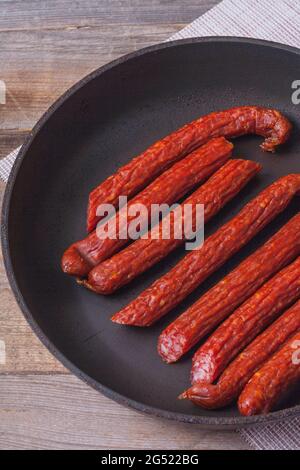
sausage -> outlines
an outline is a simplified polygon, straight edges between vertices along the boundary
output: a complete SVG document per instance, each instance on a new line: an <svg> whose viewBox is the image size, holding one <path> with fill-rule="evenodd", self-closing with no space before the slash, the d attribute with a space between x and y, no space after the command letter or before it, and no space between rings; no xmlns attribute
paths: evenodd
<svg viewBox="0 0 300 470"><path fill-rule="evenodd" d="M272 356L254 375L247 384L241 394L238 401L238 407L241 414L247 416L260 414L269 412L300 379L300 328L299 331L283 345L281 349Z"/></svg>
<svg viewBox="0 0 300 470"><path fill-rule="evenodd" d="M241 353L237 357L225 370L216 385L199 382L183 393L179 398L184 399L190 399L196 404L204 408L211 409L221 408L229 404L237 398L248 381L253 375L284 343L287 340L299 330L300 326L300 301L298 301L263 332Z"/></svg>
<svg viewBox="0 0 300 470"><path fill-rule="evenodd" d="M248 298L269 278L300 254L300 214L297 214L294 218L255 252L248 257L229 274L207 292L163 331L159 338L158 351L164 361L170 363L176 361L197 343L201 339L215 328L244 301Z"/></svg>
<svg viewBox="0 0 300 470"><path fill-rule="evenodd" d="M71 275L82 277L87 275L91 268L108 258L128 242L128 238L120 236L133 220L136 219L137 215L130 216L130 208L142 204L147 210L147 214L143 213L139 216L140 226L140 230L146 229L148 224L148 214L151 213L151 204L171 204L179 199L197 184L205 180L228 160L231 155L233 145L221 136L210 141L200 148L190 154L161 175L146 188L128 203L128 207L123 207L107 224L109 235L109 227L111 227L112 222L116 222L116 226L118 230L117 236L108 236L105 238L99 238L96 229L84 239L71 245L64 254L62 260L62 267L63 271Z"/></svg>
<svg viewBox="0 0 300 470"><path fill-rule="evenodd" d="M243 304L226 320L221 325L212 335L200 348L195 354L193 358L192 376L192 383L200 382L213 383L231 360L280 314L281 311L297 300L300 296L300 256L293 263L286 267L262 286L258 291Z"/></svg>
<svg viewBox="0 0 300 470"><path fill-rule="evenodd" d="M253 237L279 213L285 208L295 193L300 190L300 174L282 177L264 190L244 207L237 215L208 238L200 249L191 251L168 272L157 280L126 307L114 315L112 319L116 323L139 326L149 326L168 312L177 305L201 283ZM189 320L187 326L191 326Z"/></svg>
<svg viewBox="0 0 300 470"><path fill-rule="evenodd" d="M182 206L176 209L179 214L178 218L174 213L170 220L170 238L165 240L162 236L163 230L163 224L161 223L148 232L145 237L139 239L109 259L100 264L90 271L86 286L97 293L110 294L129 282L159 261L183 243L184 239L174 239L174 221L179 219L182 226L184 225L184 206L188 204L192 205L192 230L195 231L196 211L196 204L204 204L204 218L206 223L230 200L236 195L261 168L260 164L247 160L230 160L205 183L183 202Z"/></svg>
<svg viewBox="0 0 300 470"><path fill-rule="evenodd" d="M230 138L248 134L257 134L265 137L265 141L260 145L264 151L274 151L277 146L284 143L288 139L291 129L291 124L281 113L275 110L252 106L245 106L212 113L198 119L186 125L157 142L105 180L90 193L87 216L87 228L88 232L94 229L99 219L96 214L99 204L109 203L117 207L119 195L131 197L136 194L167 168L196 148L203 144L212 137L223 136Z"/></svg>

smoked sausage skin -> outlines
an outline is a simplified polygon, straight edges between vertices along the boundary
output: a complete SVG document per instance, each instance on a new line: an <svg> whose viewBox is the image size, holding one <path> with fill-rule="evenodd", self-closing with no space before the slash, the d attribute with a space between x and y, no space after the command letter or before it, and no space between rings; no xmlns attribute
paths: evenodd
<svg viewBox="0 0 300 470"><path fill-rule="evenodd" d="M173 204L199 183L205 180L225 163L231 156L233 145L221 136L217 138L212 139L200 148L196 150L162 174L133 199L106 223L108 235L113 221L117 231L106 238L100 238L96 230L89 234L86 238L71 245L65 252L62 258L62 268L64 272L79 277L84 277L95 266L115 253L130 240L126 236L128 228L137 215L130 215L131 210L142 205L146 211L139 218L141 231L147 229L152 204ZM120 236L125 231L125 236Z"/></svg>
<svg viewBox="0 0 300 470"><path fill-rule="evenodd" d="M179 129L155 143L142 153L105 180L90 193L87 214L87 228L88 232L92 231L100 219L97 215L97 209L100 204L110 203L117 207L119 196L125 196L129 198L135 195L155 178L174 163L179 160L211 138L221 136L230 138L248 134L257 134L266 138L261 145L263 150L273 152L277 146L282 144L288 139L291 129L291 123L277 110L254 106L242 106L218 112L214 112L199 118Z"/></svg>
<svg viewBox="0 0 300 470"><path fill-rule="evenodd" d="M292 336L300 329L300 301L299 301L291 307L270 326L247 346L245 350L238 355L225 370L216 384L210 384L199 382L183 393L179 398L184 399L189 399L199 406L209 409L215 409L225 407L237 398L249 380L258 369Z"/></svg>
<svg viewBox="0 0 300 470"><path fill-rule="evenodd" d="M285 309L300 297L300 256L294 262L286 267L269 280L221 324L218 328L204 344L199 349L195 354L193 358L193 364L191 376L192 383L201 382L213 383L218 377L232 359L248 344Z"/></svg>
<svg viewBox="0 0 300 470"><path fill-rule="evenodd" d="M296 334L285 343L279 351L274 354L254 375L245 387L240 396L238 402L238 407L241 414L247 416L268 413L288 391L294 384L300 380L300 329Z"/></svg>
<svg viewBox="0 0 300 470"><path fill-rule="evenodd" d="M170 232L171 236L167 239L162 237L163 229L163 222L156 226L143 237L137 240L109 259L101 263L89 272L88 281L84 284L93 291L103 294L110 294L131 281L170 253L184 242L184 238L180 239L174 238L174 222L180 219L182 227L184 223L184 206L190 204L192 208L192 230L195 231L196 211L196 204L204 204L204 219L206 223L230 200L236 195L261 168L259 164L249 160L234 159L228 162L216 172L213 176L182 203L181 207L176 208L180 215L178 217L174 214L170 219Z"/></svg>
<svg viewBox="0 0 300 470"><path fill-rule="evenodd" d="M262 284L283 267L298 256L300 252L300 214L297 214L280 230L255 252L248 257L218 283L214 286L164 330L159 337L158 350L162 358L168 363L177 361L201 339L216 328L220 323L259 288Z"/></svg>
<svg viewBox="0 0 300 470"><path fill-rule="evenodd" d="M112 317L112 321L122 324L141 326L148 326L152 324L176 306L200 284L252 238L278 214L283 211L296 193L300 191L300 174L292 174L281 178L268 187L246 205L237 215L209 237L206 240L201 248L190 252L167 273L156 281L127 306ZM179 321L179 336L183 322ZM189 318L186 327L190 326Z"/></svg>

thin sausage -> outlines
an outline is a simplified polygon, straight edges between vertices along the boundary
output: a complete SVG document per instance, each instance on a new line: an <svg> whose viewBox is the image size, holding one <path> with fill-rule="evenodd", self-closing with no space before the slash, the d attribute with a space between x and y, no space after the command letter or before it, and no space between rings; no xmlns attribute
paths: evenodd
<svg viewBox="0 0 300 470"><path fill-rule="evenodd" d="M205 180L228 160L231 155L233 145L221 136L210 141L190 154L161 175L146 188L128 203L128 207L123 207L114 217L107 222L107 231L109 235L109 229L114 223L118 229L117 234L100 239L96 229L84 239L73 244L64 254L62 260L62 269L66 273L80 277L85 277L92 268L118 251L129 240L125 237L119 237L134 219L136 219L137 215L130 215L130 209L142 205L147 212L141 213L139 219L140 230L142 231L147 228L152 204L171 204L179 199L196 185Z"/></svg>
<svg viewBox="0 0 300 470"><path fill-rule="evenodd" d="M176 306L202 282L251 239L278 214L285 208L292 198L300 189L300 174L282 177L264 190L244 207L237 215L208 238L200 249L192 251L188 254L167 273L156 281L125 308L114 315L112 319L116 323L140 326L149 326ZM190 320L186 326L190 326Z"/></svg>
<svg viewBox="0 0 300 470"><path fill-rule="evenodd" d="M179 216L173 215L170 219L170 239L164 239L162 235L163 231L163 222L147 233L145 237L139 239L111 258L100 264L90 271L86 287L98 293L109 294L126 284L158 262L183 243L184 239L174 239L174 222L180 220L181 226L184 226L184 206L188 204L192 205L192 230L195 231L196 204L204 204L204 218L206 223L230 200L236 195L261 168L261 165L249 160L230 160L205 183L183 202L181 206L175 209Z"/></svg>
<svg viewBox="0 0 300 470"><path fill-rule="evenodd" d="M287 340L300 329L300 300L281 316L252 342L225 370L216 385L198 382L180 396L181 399L187 399L204 408L211 409L221 408L229 404L237 398L248 381L253 375L282 345Z"/></svg>
<svg viewBox="0 0 300 470"><path fill-rule="evenodd" d="M262 286L258 291L243 304L226 320L219 327L194 355L192 371L191 375L193 383L200 382L213 383L219 376L232 359L242 350L279 315L282 310L286 308L294 302L300 297L300 256L294 262L283 269Z"/></svg>
<svg viewBox="0 0 300 470"><path fill-rule="evenodd" d="M260 145L264 151L274 151L277 146L284 143L288 139L291 129L291 124L281 113L275 110L252 106L245 106L212 113L198 119L186 125L157 142L127 164L119 169L115 174L109 177L92 191L89 197L87 220L87 228L88 232L94 229L99 219L96 213L100 204L109 203L117 207L119 195L131 197L136 194L167 168L193 150L206 142L211 137L224 136L229 138L249 134L257 134L265 137L265 141Z"/></svg>
<svg viewBox="0 0 300 470"><path fill-rule="evenodd" d="M281 349L262 366L253 376L245 387L240 396L238 402L238 407L241 414L246 416L260 414L269 412L285 395L300 379L300 329L296 334L285 343Z"/></svg>
<svg viewBox="0 0 300 470"><path fill-rule="evenodd" d="M283 267L300 254L300 214L297 214L278 232L255 252L247 258L229 274L207 292L163 331L159 338L158 350L163 360L170 363L178 360L201 339L215 328L243 302L253 294L262 284Z"/></svg>

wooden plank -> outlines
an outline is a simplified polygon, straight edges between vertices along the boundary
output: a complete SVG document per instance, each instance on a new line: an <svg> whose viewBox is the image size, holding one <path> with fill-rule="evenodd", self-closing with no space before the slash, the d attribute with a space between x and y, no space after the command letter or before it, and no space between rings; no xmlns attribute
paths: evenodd
<svg viewBox="0 0 300 470"><path fill-rule="evenodd" d="M142 0L86 0L82 2L75 2L71 0L54 0L50 2L46 0L1 0L0 31L32 29L43 29L64 28L68 26L80 28L90 28L110 24L142 24L150 23L154 24L163 23L189 23L216 4L217 0L153 0L146 2Z"/></svg>
<svg viewBox="0 0 300 470"><path fill-rule="evenodd" d="M106 63L134 50L142 48L154 43L163 41L181 27L177 25L120 25L116 26L104 25L99 31L78 29L49 31L44 32L36 31L27 31L0 33L1 50L0 55L2 65L0 75L0 79L6 83L6 105L1 105L0 128L7 130L19 129L24 130L30 129L51 104L65 91L72 85L90 72Z"/></svg>
<svg viewBox="0 0 300 470"><path fill-rule="evenodd" d="M13 150L23 144L24 141L29 132L30 131L15 129L10 129L6 130L4 129L0 129L0 158L5 156Z"/></svg>
<svg viewBox="0 0 300 470"><path fill-rule="evenodd" d="M124 54L164 40L216 4L219 0L177 0L173 1L155 0L148 2L141 0L123 0L103 1L89 0L75 3L71 0L49 2L36 0L18 1L1 1L0 18L0 40L1 46L0 57L1 63L0 80L4 81L7 87L7 104L1 105L0 122L0 158L14 148L13 138L7 140L7 133L16 136L16 147L20 142L20 133L25 134L46 110L65 90L92 70Z"/></svg>
<svg viewBox="0 0 300 470"><path fill-rule="evenodd" d="M0 449L164 449L170 450L185 449L192 450L247 449L247 445L236 432L211 431L204 430L195 425L184 424L155 418L128 409L113 402L89 387L73 376L2 376L0 391Z"/></svg>

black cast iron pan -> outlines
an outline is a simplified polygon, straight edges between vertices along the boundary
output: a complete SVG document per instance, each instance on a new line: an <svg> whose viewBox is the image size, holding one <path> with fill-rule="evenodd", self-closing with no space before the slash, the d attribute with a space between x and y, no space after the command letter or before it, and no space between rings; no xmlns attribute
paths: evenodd
<svg viewBox="0 0 300 470"><path fill-rule="evenodd" d="M297 391L276 411L265 416L245 418L239 416L235 406L216 411L204 411L187 402L177 400L177 396L189 385L191 354L175 365L164 365L156 353L156 338L167 323L257 247L299 210L299 199L293 201L289 208L172 313L152 328L142 329L121 327L109 321L111 316L184 255L181 249L117 294L107 297L98 296L80 287L60 270L60 259L65 247L85 235L85 215L89 191L120 166L158 139L199 116L213 111L240 105L260 105L279 109L293 121L294 131L290 142L273 155L263 153L259 148L260 138L253 136L236 139L235 155L257 160L265 166L262 173L206 227L206 236L231 217L252 197L277 177L300 169L300 106L292 103L292 82L300 76L300 50L263 41L233 38L206 38L170 42L133 53L97 70L74 86L52 106L37 124L21 150L7 185L3 206L2 239L6 269L14 293L25 316L36 333L51 352L76 375L112 399L139 410L159 416L206 426L227 428L273 421L300 414L300 399Z"/></svg>

